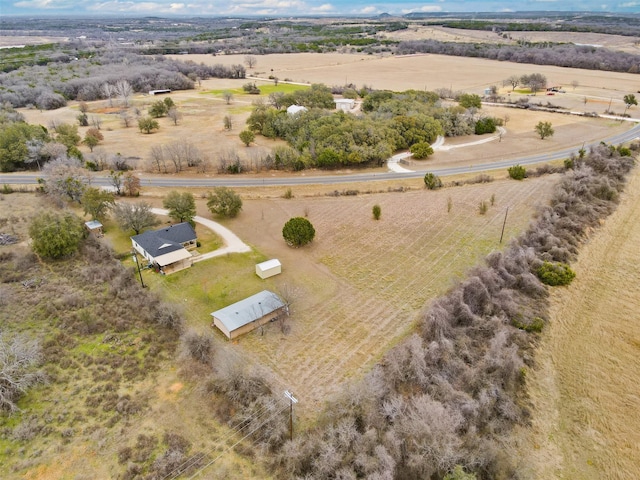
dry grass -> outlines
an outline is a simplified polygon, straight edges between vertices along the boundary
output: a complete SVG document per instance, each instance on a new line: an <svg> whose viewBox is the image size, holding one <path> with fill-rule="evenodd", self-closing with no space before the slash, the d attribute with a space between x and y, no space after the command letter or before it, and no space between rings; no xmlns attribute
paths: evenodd
<svg viewBox="0 0 640 480"><path fill-rule="evenodd" d="M554 182L550 176L524 182L504 181L432 191L423 190L409 192L362 195L355 197L295 197L290 200L279 198L246 201L242 214L227 225L268 258L279 258L283 264L283 274L275 278L275 289L295 288L291 334L284 336L276 324L263 331L256 331L239 340L240 347L258 363L267 366L303 399L299 411L311 417L323 400L340 389L342 382L361 375L391 346L411 331L417 315L426 304L444 292L471 267L492 250L500 248L499 239L506 206L510 206L505 243L527 226L535 205L547 198ZM290 217L307 215L317 231L313 245L299 249L288 248L282 239L281 228ZM476 207L480 200L488 201L494 194L496 201L485 216L479 215ZM371 211L374 204L381 205L382 215L379 221L373 220ZM451 212L447 212L448 197L452 200Z"/></svg>
<svg viewBox="0 0 640 480"><path fill-rule="evenodd" d="M589 243L583 247L579 259L574 266L577 276L570 287L556 290L552 297L551 322L536 353L539 366L527 382L534 407L532 429L524 433L528 438L522 453L523 462L533 478L627 479L634 478L640 470L640 422L637 386L640 382L640 371L635 367L640 351L640 327L638 311L640 292L637 267L640 262L640 224L636 221L640 210L640 172L636 169L619 208L592 237Z"/></svg>

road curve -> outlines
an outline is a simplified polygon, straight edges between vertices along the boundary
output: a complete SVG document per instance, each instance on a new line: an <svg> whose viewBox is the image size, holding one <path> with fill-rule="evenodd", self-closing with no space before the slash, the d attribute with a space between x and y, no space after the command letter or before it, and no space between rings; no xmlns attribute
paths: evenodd
<svg viewBox="0 0 640 480"><path fill-rule="evenodd" d="M308 176L302 175L286 177L248 177L244 176L217 178L183 178L167 176L140 176L142 187L214 187L218 186L239 187L266 186L287 186L321 184L325 185L416 178L422 178L426 172L415 171L408 172L389 172L318 176ZM572 154L576 154L583 144L551 153L535 155L487 163L447 168L441 168L430 170L435 174L441 176L505 169L516 164L523 165L529 165L567 158ZM0 184L13 185L36 184L38 179L41 175L37 173L19 173L15 174L0 174ZM640 137L640 123L625 132L603 139L603 142L616 145L631 141ZM110 186L110 182L107 176L95 175L92 181L94 186ZM584 144L584 148L599 144L599 141Z"/></svg>

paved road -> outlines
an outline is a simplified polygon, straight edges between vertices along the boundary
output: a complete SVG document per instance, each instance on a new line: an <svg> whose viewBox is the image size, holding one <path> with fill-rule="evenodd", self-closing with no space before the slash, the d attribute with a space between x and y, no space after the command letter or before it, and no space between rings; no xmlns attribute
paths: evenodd
<svg viewBox="0 0 640 480"><path fill-rule="evenodd" d="M142 186L167 187L213 187L218 186L239 187L262 186L288 186L318 184L338 184L354 182L365 182L424 177L425 171L408 171L406 172L394 172L315 176L300 175L285 177L258 177L240 176L236 177L186 178L173 177L169 175L162 176L140 175ZM523 165L529 165L567 158L573 153L577 153L582 145L564 149L557 152L510 159L493 162L449 168L442 168L430 170L436 175L444 176L467 173L475 173L493 170L505 169L516 164ZM40 175L36 173L20 173L18 174L0 174L0 185L9 184L35 184ZM629 130L625 132L603 139L606 143L615 145L631 141L640 137L640 123ZM99 186L110 186L109 177L102 175L95 175L93 179L93 184ZM583 145L587 148L601 142L597 141Z"/></svg>

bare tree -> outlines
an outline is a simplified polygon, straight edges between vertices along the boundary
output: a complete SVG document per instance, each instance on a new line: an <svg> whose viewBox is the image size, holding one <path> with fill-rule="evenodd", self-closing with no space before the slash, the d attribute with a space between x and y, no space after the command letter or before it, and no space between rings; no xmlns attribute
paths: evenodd
<svg viewBox="0 0 640 480"><path fill-rule="evenodd" d="M227 105L229 105L233 99L233 94L231 91L225 90L222 94L222 96L225 101Z"/></svg>
<svg viewBox="0 0 640 480"><path fill-rule="evenodd" d="M94 163L98 171L104 170L107 164L108 156L108 152L103 148L99 147L94 149L94 151L87 155L87 160Z"/></svg>
<svg viewBox="0 0 640 480"><path fill-rule="evenodd" d="M41 359L41 351L38 341L30 340L22 336L16 336L8 340L0 330L0 410L15 412L19 410L16 403L19 397L31 387L44 381L45 377L42 371L36 369Z"/></svg>
<svg viewBox="0 0 640 480"><path fill-rule="evenodd" d="M512 75L503 81L503 85L506 86L510 85L512 87L512 91L514 91L516 87L520 84L521 80L521 78L516 75Z"/></svg>
<svg viewBox="0 0 640 480"><path fill-rule="evenodd" d="M129 82L125 80L118 80L114 88L116 93L121 100L122 106L127 107L129 106L129 102L133 92L133 88Z"/></svg>
<svg viewBox="0 0 640 480"><path fill-rule="evenodd" d="M100 117L96 116L92 116L92 118L91 122L93 126L99 130L101 129L102 121L102 120Z"/></svg>
<svg viewBox="0 0 640 480"><path fill-rule="evenodd" d="M247 55L244 57L244 61L247 66L249 69L253 69L256 66L257 62L257 58L253 55Z"/></svg>
<svg viewBox="0 0 640 480"><path fill-rule="evenodd" d="M124 127L127 128L131 126L133 120L128 111L126 110L122 110L119 115L121 120Z"/></svg>
<svg viewBox="0 0 640 480"><path fill-rule="evenodd" d="M44 141L37 139L31 139L26 141L27 152L27 156L24 161L24 163L29 165L33 163L37 164L39 171L41 168L40 160L42 157L42 150L44 145L45 145Z"/></svg>
<svg viewBox="0 0 640 480"><path fill-rule="evenodd" d="M111 107L113 106L113 98L116 94L116 92L114 86L108 83L104 83L101 88L101 92L104 97L108 100L108 106Z"/></svg>
<svg viewBox="0 0 640 480"><path fill-rule="evenodd" d="M182 139L167 145L164 147L165 155L173 162L176 173L182 171L185 163L187 167L193 167L198 165L201 160L201 154L198 148L192 143L184 139Z"/></svg>
<svg viewBox="0 0 640 480"><path fill-rule="evenodd" d="M151 147L149 158L149 162L151 165L152 170L156 170L160 173L168 173L167 164L167 159L165 155L164 148L160 145L156 145Z"/></svg>
<svg viewBox="0 0 640 480"><path fill-rule="evenodd" d="M172 120L174 124L174 125L178 125L178 121L182 118L182 114L174 107L173 107L169 109L167 114L168 118Z"/></svg>
<svg viewBox="0 0 640 480"><path fill-rule="evenodd" d="M59 201L66 199L73 201L79 201L86 188L91 183L91 179L86 170L82 167L81 162L77 159L64 156L53 160L43 167L43 173L45 177L45 184L44 188L47 194Z"/></svg>
<svg viewBox="0 0 640 480"><path fill-rule="evenodd" d="M283 107L283 101L285 96L284 92L274 92L269 95L269 103L275 108L279 110Z"/></svg>
<svg viewBox="0 0 640 480"><path fill-rule="evenodd" d="M115 203L111 208L114 216L121 229L127 231L132 229L137 235L144 229L159 224L160 220L151 212L151 205L145 202L133 203Z"/></svg>

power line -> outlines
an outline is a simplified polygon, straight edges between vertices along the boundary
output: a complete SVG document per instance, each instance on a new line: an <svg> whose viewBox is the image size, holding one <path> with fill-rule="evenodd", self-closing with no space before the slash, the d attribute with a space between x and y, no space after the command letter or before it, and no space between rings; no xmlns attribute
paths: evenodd
<svg viewBox="0 0 640 480"><path fill-rule="evenodd" d="M202 467L191 476L189 480L193 479L218 460L227 452L232 449L256 431L266 423L268 419L267 419L244 436L235 443L222 452L218 456ZM283 412L289 408L288 404L287 406L283 408L274 414L271 418L275 418L279 414Z"/></svg>

